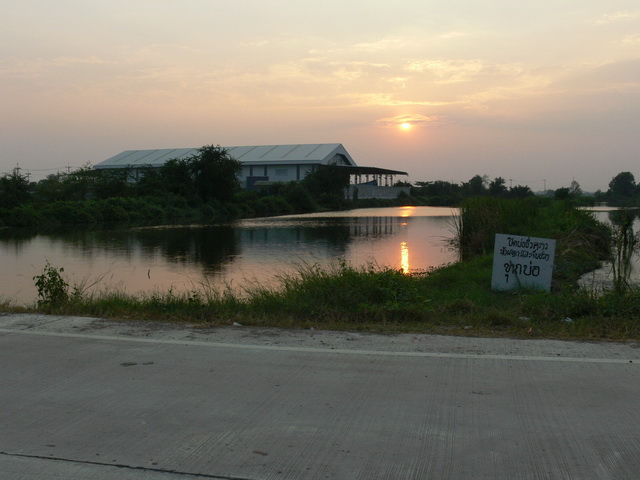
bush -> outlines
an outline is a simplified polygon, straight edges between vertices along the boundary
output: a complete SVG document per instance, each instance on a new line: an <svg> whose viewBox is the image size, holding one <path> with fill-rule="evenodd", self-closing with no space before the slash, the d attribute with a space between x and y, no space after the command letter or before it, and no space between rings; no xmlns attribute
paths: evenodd
<svg viewBox="0 0 640 480"><path fill-rule="evenodd" d="M277 196L264 196L253 202L252 206L257 216L273 216L293 213L292 207L288 204L284 198Z"/></svg>
<svg viewBox="0 0 640 480"><path fill-rule="evenodd" d="M284 194L284 197L291 206L295 213L307 213L317 211L317 205L308 190L299 184L294 184L288 188Z"/></svg>
<svg viewBox="0 0 640 480"><path fill-rule="evenodd" d="M7 212L4 219L4 223L8 226L18 227L29 226L34 226L42 223L43 219L42 211L31 204L24 204L9 210Z"/></svg>
<svg viewBox="0 0 640 480"><path fill-rule="evenodd" d="M97 202L97 206L101 213L103 220L107 222L118 222L127 221L130 219L128 202L123 198L111 198Z"/></svg>
<svg viewBox="0 0 640 480"><path fill-rule="evenodd" d="M62 278L61 273L65 270L61 268L58 269L51 266L48 261L41 275L34 276L35 285L38 291L38 306L58 306L69 301L69 294L68 292L69 284Z"/></svg>
<svg viewBox="0 0 640 480"><path fill-rule="evenodd" d="M47 206L45 210L45 215L47 216L47 220L53 223L70 224L84 224L95 223L96 221L85 202L73 202L68 201L64 202L56 202Z"/></svg>

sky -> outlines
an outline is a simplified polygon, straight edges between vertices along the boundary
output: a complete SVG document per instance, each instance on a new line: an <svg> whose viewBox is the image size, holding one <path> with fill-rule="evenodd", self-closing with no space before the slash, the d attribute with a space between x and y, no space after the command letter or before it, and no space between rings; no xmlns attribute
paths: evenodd
<svg viewBox="0 0 640 480"><path fill-rule="evenodd" d="M443 180L462 183L477 174L505 178L508 185L527 185L534 191L567 187L575 179L584 191L606 190L611 179L621 171L631 171L640 183L640 11L638 0L446 0L321 0L313 3L296 0L90 0L23 0L0 5L0 173L10 173L17 165L35 181L51 173L93 165L124 150L140 149L314 143L342 143L357 164L407 171L409 182Z"/></svg>

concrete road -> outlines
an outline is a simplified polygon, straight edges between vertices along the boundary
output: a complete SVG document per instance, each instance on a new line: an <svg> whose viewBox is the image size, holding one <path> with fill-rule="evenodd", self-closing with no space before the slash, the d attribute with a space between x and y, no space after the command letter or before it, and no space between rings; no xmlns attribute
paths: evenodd
<svg viewBox="0 0 640 480"><path fill-rule="evenodd" d="M636 479L640 477L640 352L637 344L607 344L527 340L480 339L422 335L390 335L257 329L244 327L201 329L149 323L116 323L98 319L0 314L0 479L220 479Z"/></svg>

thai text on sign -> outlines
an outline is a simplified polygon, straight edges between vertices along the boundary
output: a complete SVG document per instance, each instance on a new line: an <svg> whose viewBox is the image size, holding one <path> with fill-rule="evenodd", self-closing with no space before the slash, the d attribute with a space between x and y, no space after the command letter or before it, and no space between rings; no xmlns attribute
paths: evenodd
<svg viewBox="0 0 640 480"><path fill-rule="evenodd" d="M549 291L551 287L555 252L555 240L542 238L512 235L496 234L495 240L493 270L492 275L492 289L501 290L509 290L517 288L535 288Z"/></svg>

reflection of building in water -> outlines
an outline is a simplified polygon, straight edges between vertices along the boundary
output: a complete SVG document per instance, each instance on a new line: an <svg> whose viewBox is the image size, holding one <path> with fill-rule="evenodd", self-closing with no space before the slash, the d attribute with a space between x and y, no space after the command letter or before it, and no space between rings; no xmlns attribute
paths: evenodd
<svg viewBox="0 0 640 480"><path fill-rule="evenodd" d="M401 269L404 274L406 274L410 273L409 254L409 249L407 243L403 241L400 245L401 247Z"/></svg>
<svg viewBox="0 0 640 480"><path fill-rule="evenodd" d="M358 217L352 219L350 230L352 235L362 237L388 235L392 235L396 233L398 228L404 223L406 223L406 219L402 219L395 217Z"/></svg>
<svg viewBox="0 0 640 480"><path fill-rule="evenodd" d="M236 229L236 239L246 253L248 248L255 252L264 251L264 255L278 251L287 252L291 255L299 255L317 248L321 250L329 248L327 255L334 256L345 252L351 240L348 226L340 221L318 225L308 226L302 225L270 227L253 226Z"/></svg>

